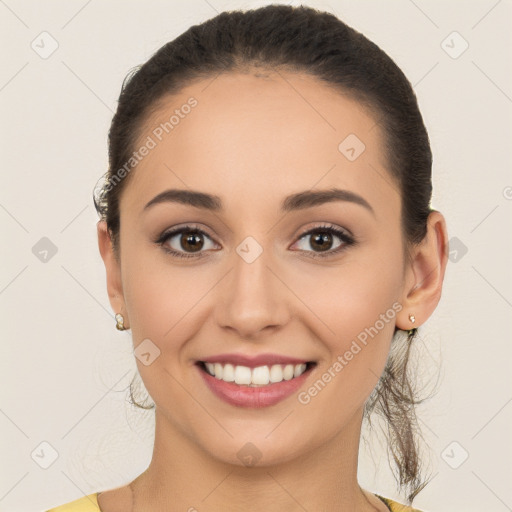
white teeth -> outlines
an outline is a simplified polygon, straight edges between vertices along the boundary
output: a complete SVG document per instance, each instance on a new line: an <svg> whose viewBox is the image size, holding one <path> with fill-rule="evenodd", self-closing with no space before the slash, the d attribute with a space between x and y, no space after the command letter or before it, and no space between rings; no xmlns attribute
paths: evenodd
<svg viewBox="0 0 512 512"><path fill-rule="evenodd" d="M290 364L288 365L286 365L283 371L283 376L284 380L290 380L293 378L294 374L294 366Z"/></svg>
<svg viewBox="0 0 512 512"><path fill-rule="evenodd" d="M223 370L222 379L227 382L234 382L235 380L235 370L232 364L225 364Z"/></svg>
<svg viewBox="0 0 512 512"><path fill-rule="evenodd" d="M257 367L252 370L252 383L258 385L268 385L269 383L269 378L270 374L269 370L267 366L263 366L261 367Z"/></svg>
<svg viewBox="0 0 512 512"><path fill-rule="evenodd" d="M215 363L214 368L215 375L217 378L222 379L223 377L223 366L219 363Z"/></svg>
<svg viewBox="0 0 512 512"><path fill-rule="evenodd" d="M254 368L238 365L215 363L204 363L209 374L221 380L228 382L234 382L239 385L258 386L265 386L271 383L277 383L286 380L290 380L301 375L305 372L307 366L305 363L294 365L291 364L283 365L262 366Z"/></svg>
<svg viewBox="0 0 512 512"><path fill-rule="evenodd" d="M243 366L236 366L235 371L235 383L238 384L244 384L246 385L251 384L251 369L247 367Z"/></svg>
<svg viewBox="0 0 512 512"><path fill-rule="evenodd" d="M270 382L274 383L281 382L283 379L283 370L281 366L279 365L273 365L270 370Z"/></svg>
<svg viewBox="0 0 512 512"><path fill-rule="evenodd" d="M306 364L296 364L294 370L294 377L297 377L301 375L306 369Z"/></svg>

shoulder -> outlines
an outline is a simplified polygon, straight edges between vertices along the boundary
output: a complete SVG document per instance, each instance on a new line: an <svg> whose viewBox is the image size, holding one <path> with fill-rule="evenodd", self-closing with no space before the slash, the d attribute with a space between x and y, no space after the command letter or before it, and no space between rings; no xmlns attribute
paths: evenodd
<svg viewBox="0 0 512 512"><path fill-rule="evenodd" d="M383 497L377 494L375 494L378 498L386 504L391 512L423 512L418 509L407 506L400 503L392 500L388 498Z"/></svg>
<svg viewBox="0 0 512 512"><path fill-rule="evenodd" d="M93 493L63 505L50 509L45 512L100 512L100 510L97 499L97 493Z"/></svg>

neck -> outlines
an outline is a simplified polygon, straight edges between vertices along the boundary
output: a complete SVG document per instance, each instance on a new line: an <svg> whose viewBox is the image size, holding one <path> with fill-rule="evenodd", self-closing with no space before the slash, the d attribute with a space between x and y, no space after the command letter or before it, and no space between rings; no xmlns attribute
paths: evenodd
<svg viewBox="0 0 512 512"><path fill-rule="evenodd" d="M145 509L169 511L169 504L173 505L173 510L195 511L205 509L222 512L248 511L284 512L300 510L317 510L372 512L383 509L374 503L379 500L361 489L357 481L357 471L362 409L358 411L342 431L330 441L316 449L287 461L272 465L247 467L223 462L203 450L156 408L155 443L151 462L147 470L133 482L134 512L139 512L143 503Z"/></svg>

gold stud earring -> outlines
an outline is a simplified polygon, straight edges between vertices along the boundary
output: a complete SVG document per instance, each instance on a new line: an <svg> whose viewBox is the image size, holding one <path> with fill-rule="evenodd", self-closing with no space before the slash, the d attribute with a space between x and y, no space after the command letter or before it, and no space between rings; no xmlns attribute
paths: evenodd
<svg viewBox="0 0 512 512"><path fill-rule="evenodd" d="M411 328L413 329L408 330L408 336L411 337L414 335L417 329L415 328ZM409 314L409 319L411 323L414 323L415 321L415 317L413 314Z"/></svg>
<svg viewBox="0 0 512 512"><path fill-rule="evenodd" d="M122 314L118 313L115 315L116 323L116 328L121 331L126 330L125 326L124 325L124 318Z"/></svg>

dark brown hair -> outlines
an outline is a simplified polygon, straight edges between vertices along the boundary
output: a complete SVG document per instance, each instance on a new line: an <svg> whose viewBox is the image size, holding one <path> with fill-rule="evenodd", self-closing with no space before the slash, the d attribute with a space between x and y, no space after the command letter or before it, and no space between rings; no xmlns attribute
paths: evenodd
<svg viewBox="0 0 512 512"><path fill-rule="evenodd" d="M96 190L94 200L97 211L106 222L118 257L120 220L119 199L132 173L114 183L115 174L130 160L147 118L165 98L197 80L212 79L220 73L247 72L258 69L307 73L339 92L356 100L371 111L383 137L389 174L401 197L401 219L404 247L421 242L426 235L432 189L431 176L432 158L429 140L412 86L401 70L388 55L359 32L348 26L332 14L303 6L270 5L253 10L224 12L205 22L191 27L177 38L161 47L149 60L131 72L123 84L116 113L113 118L109 134L109 166L104 185ZM373 410L386 420L388 427L388 445L397 469L400 488L408 488L407 501L409 505L417 494L426 484L422 482L417 440L417 423L414 406L425 400L417 400L407 369L411 347L416 329L399 342L396 328L392 349L382 376L365 405L364 416L369 420ZM135 402L130 384L131 401L143 408L150 408Z"/></svg>

